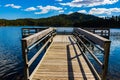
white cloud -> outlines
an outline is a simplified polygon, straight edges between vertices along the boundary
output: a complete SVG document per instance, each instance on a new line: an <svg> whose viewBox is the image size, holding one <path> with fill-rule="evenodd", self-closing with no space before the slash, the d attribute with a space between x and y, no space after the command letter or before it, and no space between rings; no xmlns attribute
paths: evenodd
<svg viewBox="0 0 120 80"><path fill-rule="evenodd" d="M70 11L69 13L68 11L68 14L72 14L73 12L74 11Z"/></svg>
<svg viewBox="0 0 120 80"><path fill-rule="evenodd" d="M35 14L45 14L49 12L50 11L58 11L63 12L63 9L60 7L52 6L48 5L44 7L42 6L36 6L42 11L38 12L35 12Z"/></svg>
<svg viewBox="0 0 120 80"><path fill-rule="evenodd" d="M64 1L62 0L55 0L59 2Z"/></svg>
<svg viewBox="0 0 120 80"><path fill-rule="evenodd" d="M40 12L35 12L35 14L45 14L49 12L47 10L43 10Z"/></svg>
<svg viewBox="0 0 120 80"><path fill-rule="evenodd" d="M120 12L120 8L107 8L109 9L105 8L92 8L89 12L89 14L104 14L111 15L112 13L116 13Z"/></svg>
<svg viewBox="0 0 120 80"><path fill-rule="evenodd" d="M63 13L64 11L65 10L60 10L59 13Z"/></svg>
<svg viewBox="0 0 120 80"><path fill-rule="evenodd" d="M105 18L105 16L97 16L100 18Z"/></svg>
<svg viewBox="0 0 120 80"><path fill-rule="evenodd" d="M119 1L120 0L73 0L73 1L65 3L60 3L60 4L65 6L66 4L66 6L75 7L91 7L100 5L113 4Z"/></svg>
<svg viewBox="0 0 120 80"><path fill-rule="evenodd" d="M80 13L87 13L87 11L85 10L80 10L76 12Z"/></svg>
<svg viewBox="0 0 120 80"><path fill-rule="evenodd" d="M26 8L25 11L33 11L38 10L34 7L28 7L30 8Z"/></svg>
<svg viewBox="0 0 120 80"><path fill-rule="evenodd" d="M18 9L22 7L21 6L12 4L6 4L5 7L10 7Z"/></svg>

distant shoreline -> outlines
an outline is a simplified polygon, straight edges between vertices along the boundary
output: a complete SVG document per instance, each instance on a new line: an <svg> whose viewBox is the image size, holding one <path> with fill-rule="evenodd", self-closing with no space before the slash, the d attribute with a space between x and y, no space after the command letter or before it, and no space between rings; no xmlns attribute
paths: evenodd
<svg viewBox="0 0 120 80"><path fill-rule="evenodd" d="M100 18L96 16L87 14L79 13L76 12L68 15L64 14L61 14L59 15L46 18L33 19L31 18L20 19L12 20L0 19L0 26L48 26L53 27L51 26L58 27L56 26L63 27L61 26L67 27L71 26L75 27L80 26L89 28L93 27L92 28L100 27L113 28L120 28L120 16L114 16L110 18Z"/></svg>

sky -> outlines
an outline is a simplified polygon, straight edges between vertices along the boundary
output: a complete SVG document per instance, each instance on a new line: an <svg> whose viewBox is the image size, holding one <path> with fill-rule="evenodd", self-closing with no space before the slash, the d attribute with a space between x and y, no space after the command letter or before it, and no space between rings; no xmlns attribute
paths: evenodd
<svg viewBox="0 0 120 80"><path fill-rule="evenodd" d="M116 16L120 15L120 0L0 0L0 19L10 19L8 20L23 18L44 18L56 15L63 14L70 14L74 12L76 12L88 14L94 15L100 17L111 17L112 15Z"/></svg>

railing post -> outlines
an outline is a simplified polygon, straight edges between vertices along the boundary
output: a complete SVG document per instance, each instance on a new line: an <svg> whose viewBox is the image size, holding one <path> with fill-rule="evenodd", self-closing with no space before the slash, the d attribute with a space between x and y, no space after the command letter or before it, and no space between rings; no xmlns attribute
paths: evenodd
<svg viewBox="0 0 120 80"><path fill-rule="evenodd" d="M22 54L24 62L24 78L25 80L29 80L29 74L28 61L27 51L27 47L26 44L27 46L26 40L22 40Z"/></svg>
<svg viewBox="0 0 120 80"><path fill-rule="evenodd" d="M107 76L108 66L109 58L110 46L110 42L106 42L104 46L104 60L103 64L104 62L102 73L102 80L107 80Z"/></svg>

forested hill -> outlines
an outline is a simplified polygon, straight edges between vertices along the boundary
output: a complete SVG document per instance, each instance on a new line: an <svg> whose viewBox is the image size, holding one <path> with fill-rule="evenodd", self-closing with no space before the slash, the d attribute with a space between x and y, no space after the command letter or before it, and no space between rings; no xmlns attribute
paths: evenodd
<svg viewBox="0 0 120 80"><path fill-rule="evenodd" d="M91 15L79 13L75 12L76 13L68 14L70 15L62 14L59 15L46 18L34 19L30 18L22 19L10 20L0 19L0 26L27 26L25 25L32 26L72 26L77 27L81 26L86 27L118 27L120 24L120 17L114 17L107 19L107 18L105 19L101 18Z"/></svg>

